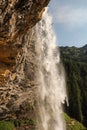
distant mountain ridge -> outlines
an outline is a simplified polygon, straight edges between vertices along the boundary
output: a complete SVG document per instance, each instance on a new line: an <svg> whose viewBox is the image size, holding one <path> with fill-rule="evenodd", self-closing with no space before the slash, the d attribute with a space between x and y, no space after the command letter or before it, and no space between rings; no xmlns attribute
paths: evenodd
<svg viewBox="0 0 87 130"><path fill-rule="evenodd" d="M82 47L82 48L87 49L87 44Z"/></svg>
<svg viewBox="0 0 87 130"><path fill-rule="evenodd" d="M75 61L82 62L87 62L87 44L85 45L84 46L79 48L74 46L70 47L66 46L67 47L60 46L60 51L62 56L68 58L69 58Z"/></svg>

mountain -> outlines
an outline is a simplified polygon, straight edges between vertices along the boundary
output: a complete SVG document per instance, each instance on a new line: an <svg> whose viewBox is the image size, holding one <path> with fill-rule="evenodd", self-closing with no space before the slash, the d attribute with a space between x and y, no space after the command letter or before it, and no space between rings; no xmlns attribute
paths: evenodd
<svg viewBox="0 0 87 130"><path fill-rule="evenodd" d="M86 111L87 107L87 81L86 83L87 79L87 45L84 46L80 48L74 47L75 46L71 47L60 47L61 58L65 68L66 76L66 81L68 94L69 102L69 107L66 107L66 112L72 117L83 123L83 124L87 126L87 109Z"/></svg>
<svg viewBox="0 0 87 130"><path fill-rule="evenodd" d="M82 47L83 49L87 49L87 44Z"/></svg>
<svg viewBox="0 0 87 130"><path fill-rule="evenodd" d="M87 43L86 45L80 48L74 47L75 46L69 47L60 47L60 51L61 51L63 57L67 57L69 60L69 58L75 61L82 62L87 62Z"/></svg>

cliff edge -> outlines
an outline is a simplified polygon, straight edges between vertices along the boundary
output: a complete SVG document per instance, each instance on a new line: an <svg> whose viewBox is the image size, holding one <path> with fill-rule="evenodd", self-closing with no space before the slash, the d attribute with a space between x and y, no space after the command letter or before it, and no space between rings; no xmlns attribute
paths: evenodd
<svg viewBox="0 0 87 130"><path fill-rule="evenodd" d="M36 55L35 34L35 29L33 28L37 22L41 20L42 16L43 13L50 0L0 0L0 119L9 119L24 118L28 117L28 116L26 112L27 111L31 108L35 102L34 97L34 91L37 85L35 81L35 69L37 68L36 61ZM31 114L31 109L30 112ZM30 113L29 116L31 115Z"/></svg>

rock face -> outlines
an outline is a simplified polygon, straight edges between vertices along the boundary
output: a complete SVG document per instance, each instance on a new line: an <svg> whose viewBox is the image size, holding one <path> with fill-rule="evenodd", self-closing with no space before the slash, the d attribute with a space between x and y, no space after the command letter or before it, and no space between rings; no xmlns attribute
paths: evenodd
<svg viewBox="0 0 87 130"><path fill-rule="evenodd" d="M14 40L13 39L16 37L22 34L30 28L34 26L41 18L41 16L45 6L47 6L47 5L49 1L50 0L24 0L26 1L22 0L1 0L0 3L0 38L5 41L6 39L6 43L8 41Z"/></svg>
<svg viewBox="0 0 87 130"><path fill-rule="evenodd" d="M41 18L42 14L44 10L44 7L48 5L49 0L0 0L0 72L3 73L4 73L6 69L11 69L13 66L15 62L15 58L17 54L17 50L19 53L19 47L16 42L17 42L17 38L19 38L23 35L26 34L27 30L31 29ZM2 67L5 66L4 68ZM15 43L16 45L14 45Z"/></svg>
<svg viewBox="0 0 87 130"><path fill-rule="evenodd" d="M0 0L0 118L26 118L26 111L30 109L31 105L32 107L35 102L34 96L34 92L37 85L35 81L35 71L37 67L36 62L36 57L35 38L35 33L34 26L41 18L44 11L45 6L46 7L50 0Z"/></svg>

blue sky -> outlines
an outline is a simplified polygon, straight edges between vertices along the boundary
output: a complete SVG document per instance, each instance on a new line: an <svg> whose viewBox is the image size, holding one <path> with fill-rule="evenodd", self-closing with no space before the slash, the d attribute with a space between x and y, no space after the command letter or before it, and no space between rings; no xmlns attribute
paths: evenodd
<svg viewBox="0 0 87 130"><path fill-rule="evenodd" d="M53 19L53 23L54 31L56 32L58 45L63 46L75 46L80 47L86 44L87 44L87 0L51 0L50 5L49 3L49 8L51 15L52 13Z"/></svg>

